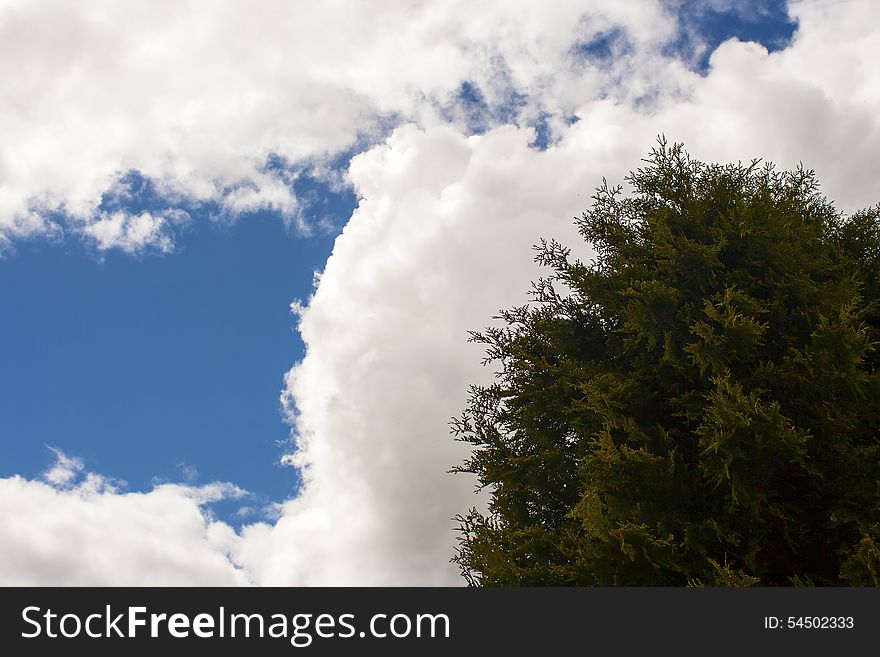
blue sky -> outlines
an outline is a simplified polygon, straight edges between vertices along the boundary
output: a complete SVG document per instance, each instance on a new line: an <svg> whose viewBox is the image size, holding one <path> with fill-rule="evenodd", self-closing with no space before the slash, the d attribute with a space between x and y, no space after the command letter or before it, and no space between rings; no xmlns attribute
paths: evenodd
<svg viewBox="0 0 880 657"><path fill-rule="evenodd" d="M726 2L538 2L490 0L464 10L452 3L392 4L386 14L357 3L294 10L281 0L219 1L209 17L198 2L146 0L133 15L112 2L73 6L61 0L15 4L0 0L0 206L0 523L0 581L58 583L42 575L63 561L71 583L334 583L448 584L460 581L448 559L454 538L449 519L476 502L470 482L446 474L463 455L449 437L448 419L459 412L468 385L482 376L479 350L465 340L500 308L521 302L534 275L530 246L545 235L577 240L571 221L603 176L618 182L663 132L706 160L766 157L788 167L804 161L818 169L827 192L849 209L874 202L880 87L874 71L877 3L854 0L844 10L820 0ZM279 400L286 373L295 365L298 384L285 392L299 407L306 481L280 460L292 451ZM279 520L237 510L285 502ZM302 327L311 347L305 353L289 303L302 300ZM141 553L144 535L161 536L162 554ZM254 494L239 500L211 482L229 482ZM115 579L104 573L101 559L117 563ZM52 447L83 462L58 462ZM324 271L311 302L315 271Z"/></svg>
<svg viewBox="0 0 880 657"><path fill-rule="evenodd" d="M299 234L274 213L258 212L231 223L210 219L210 210L193 210L192 223L180 231L174 253L133 256L113 251L101 254L78 242L36 240L17 245L17 252L0 259L0 303L6 319L0 326L4 375L0 380L0 459L4 474L36 475L52 460L47 445L83 458L89 468L124 479L131 489L148 490L156 480L195 482L232 481L255 495L252 504L286 499L294 494L299 481L295 469L277 464L288 447L290 427L283 422L278 398L286 371L303 353L289 305L294 299L306 300L311 291L314 272L322 269L336 234L354 207L354 196L313 183L298 186L299 193L313 200L305 211L309 221L325 217L335 221L308 237ZM157 205L153 199L136 198L128 203L135 213Z"/></svg>

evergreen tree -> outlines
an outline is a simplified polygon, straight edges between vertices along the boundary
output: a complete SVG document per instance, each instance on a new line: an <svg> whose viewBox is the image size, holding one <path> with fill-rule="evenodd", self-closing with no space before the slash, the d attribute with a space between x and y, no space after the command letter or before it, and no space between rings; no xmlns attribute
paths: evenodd
<svg viewBox="0 0 880 657"><path fill-rule="evenodd" d="M846 217L819 193L815 173L801 168L786 173L759 162L723 166L698 162L662 138L641 167L627 176L631 194L603 182L577 226L597 255L587 264L572 258L568 249L553 240L538 245L536 260L553 272L533 285L531 304L500 313L501 324L472 335L498 369L493 385L472 388L467 408L452 424L458 439L473 445L472 455L455 471L473 473L491 496L488 516L473 510L461 516L457 562L471 585L879 585L880 575L880 205Z"/></svg>

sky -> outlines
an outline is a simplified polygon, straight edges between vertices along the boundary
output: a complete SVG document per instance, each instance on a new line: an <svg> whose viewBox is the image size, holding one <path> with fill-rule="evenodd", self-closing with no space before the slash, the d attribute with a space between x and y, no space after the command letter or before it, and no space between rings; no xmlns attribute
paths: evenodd
<svg viewBox="0 0 880 657"><path fill-rule="evenodd" d="M0 315L0 585L461 585L453 564L455 514L486 503L467 476L447 474L467 453L450 435L448 421L464 407L468 386L492 378L466 332L489 324L497 310L526 302L529 281L539 276L530 247L543 237L557 237L586 259L592 254L572 224L603 177L619 183L663 133L701 159L721 162L765 158L786 169L804 163L817 171L825 192L845 213L875 204L880 163L880 5L870 0L556 2L332 2L299 7L277 0L251 2L0 0Z"/></svg>

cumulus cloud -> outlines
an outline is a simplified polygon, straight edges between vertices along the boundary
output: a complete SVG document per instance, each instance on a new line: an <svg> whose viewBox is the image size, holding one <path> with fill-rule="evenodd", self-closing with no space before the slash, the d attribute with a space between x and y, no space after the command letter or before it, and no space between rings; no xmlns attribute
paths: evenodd
<svg viewBox="0 0 880 657"><path fill-rule="evenodd" d="M479 349L465 345L467 329L481 326L500 306L520 301L530 275L531 245L546 233L574 237L569 219L577 208L578 175L562 178L557 173L572 164L556 150L542 153L528 147L532 132L511 127L468 138L453 129L407 126L395 131L385 144L353 159L349 175L363 199L337 242L315 292L301 316L300 331L309 354L288 376L287 398L295 410L299 446L291 461L304 471L303 495L285 504L282 517L273 527L256 526L245 529L239 559L258 581L303 584L447 584L457 581L448 561L451 554L452 516L474 503L473 481L445 473L466 455L448 436L447 423L463 403L469 382L478 375Z"/></svg>
<svg viewBox="0 0 880 657"><path fill-rule="evenodd" d="M249 578L228 558L239 539L229 526L212 519L205 505L225 499L242 497L245 492L230 484L214 483L199 487L170 484L161 485L146 493L122 492L103 476L85 472L82 460L53 449L57 461L43 475L44 481L27 480L17 476L0 479L0 579L4 585L99 585L116 586L181 585L241 585L249 583Z"/></svg>
<svg viewBox="0 0 880 657"><path fill-rule="evenodd" d="M166 223L165 218L145 212L134 215L118 211L111 214L103 213L87 224L83 230L88 237L93 239L100 250L118 248L127 253L138 253L150 246L166 252L172 249L171 237L163 230Z"/></svg>
<svg viewBox="0 0 880 657"><path fill-rule="evenodd" d="M0 479L30 516L18 515L17 544L0 548L7 564L26 558L29 520L40 549L57 551L37 528L53 523L55 504L95 537L110 531L116 510L133 508L129 539L160 531L156 559L167 559L167 582L244 581L260 584L460 584L449 562L454 542L452 515L481 502L467 476L445 474L466 455L449 436L447 422L463 405L469 383L488 380L478 347L466 342L467 330L483 327L498 309L523 302L535 275L531 247L542 237L556 237L590 255L571 223L603 176L618 182L662 132L704 160L727 161L763 156L787 168L802 161L817 169L827 194L849 211L875 202L880 146L880 72L876 67L880 6L872 2L827 3L811 0L790 5L800 27L791 46L773 54L758 45L731 40L713 52L706 76L659 52L675 31L673 22L657 3L607 3L612 8L589 14L579 2L547 6L482 3L468 13L453 3L417 3L398 13L351 5L351 16L314 14L304 20L265 25L266 9L233 21L233 7L223 3L189 41L150 20L152 9L137 16L155 29L139 43L167 66L170 52L199 57L210 50L214 31L225 34L232 54L218 48L219 64L240 93L209 110L195 101L188 87L159 79L152 111L130 103L119 116L134 116L143 133L178 135L170 152L136 140L112 152L113 169L137 168L183 194L223 201L232 181L251 180L247 187L260 193L260 154L277 151L292 161L351 145L376 114L405 117L387 138L367 145L350 161L348 180L360 198L309 298L293 305L307 354L289 373L283 398L295 428L297 449L287 460L303 470L301 495L280 505L277 522L248 524L238 532L209 518L187 487L159 487L146 494L80 491L59 474L55 483ZM500 98L511 88L525 90L533 107L556 115L555 138L546 150L534 149L535 131L522 120L475 135L439 101L470 79ZM578 61L576 47L617 26L633 45L612 64ZM111 173L102 178L59 174L30 196L57 199L93 198ZM109 581L89 558L66 555L66 567L90 584ZM219 81L191 80L203 98L219 100ZM166 84L179 91L180 113L162 110ZM302 35L303 42L281 48L279 35ZM336 26L326 48L312 37ZM167 528L154 525L153 512L170 514ZM269 65L271 85L249 61ZM107 550L135 550L126 542L110 544ZM257 33L256 54L244 47ZM129 88L125 103L143 98ZM167 34L160 48L152 34ZM183 554L201 555L194 566ZM110 43L128 53L131 44Z"/></svg>
<svg viewBox="0 0 880 657"><path fill-rule="evenodd" d="M297 199L285 176L267 166L270 157L291 167L320 162L361 142L373 143L394 117L436 121L465 81L473 83L490 102L506 102L513 91L534 99L542 88L551 93L557 74L571 69L571 44L618 25L633 43L649 48L674 32L674 21L652 0L591 6L576 0L555 2L551 11L535 2L391 2L317 3L294 6L282 0L259 0L244 6L233 0L148 0L124 3L105 0L73 5L63 0L0 0L0 217L0 239L6 242L49 231L85 232L99 249L139 250L148 244L170 249L170 234L155 227L155 217L129 217L118 230L119 217L100 214L101 197L122 175L133 170L152 180L167 198L214 204L231 217L266 208L297 222Z"/></svg>

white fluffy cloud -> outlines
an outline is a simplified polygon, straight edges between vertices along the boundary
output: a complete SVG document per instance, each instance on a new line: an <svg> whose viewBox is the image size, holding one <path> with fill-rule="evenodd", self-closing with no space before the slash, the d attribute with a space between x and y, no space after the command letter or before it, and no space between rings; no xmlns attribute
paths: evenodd
<svg viewBox="0 0 880 657"><path fill-rule="evenodd" d="M451 565L452 516L475 503L472 479L447 474L466 454L448 435L448 420L459 412L481 356L478 347L466 345L467 329L480 327L500 307L520 301L530 274L531 247L542 235L562 233L573 239L569 219L578 207L577 191L582 175L558 176L573 163L557 150L541 153L528 148L531 132L510 127L470 139L449 128L420 129L410 125L397 130L385 144L353 159L350 176L363 199L340 237L299 325L308 356L289 373L287 395L298 411L299 450L292 459L306 474L303 494L286 505L276 526L247 528L239 558L258 581L304 584L452 584L457 578Z"/></svg>
<svg viewBox="0 0 880 657"><path fill-rule="evenodd" d="M247 576L232 564L229 555L239 538L229 526L212 520L203 506L222 499L242 497L245 493L231 484L216 483L198 487L169 484L158 486L148 493L122 493L110 481L96 474L83 473L83 462L55 450L56 462L43 476L43 481L15 477L0 479L0 581L4 585L98 585L115 586L138 585L241 585L249 583Z"/></svg>
<svg viewBox="0 0 880 657"><path fill-rule="evenodd" d="M361 201L339 238L311 297L297 308L307 356L290 371L284 398L294 413L299 449L290 459L304 471L302 495L283 504L279 521L245 526L239 534L207 518L186 488L157 489L147 494L83 493L59 476L55 486L13 478L0 482L15 491L10 507L29 508L29 516L1 514L0 518L31 518L33 541L48 541L36 528L51 522L56 507L93 537L100 537L116 514L134 516L128 542L107 542L136 563L147 556L134 545L140 532L162 532L161 558L177 583L246 581L262 584L460 584L448 560L454 545L452 516L479 502L470 479L445 473L465 456L448 432L447 422L463 405L468 385L491 375L479 366L481 349L466 342L466 330L482 328L499 308L521 303L535 274L530 246L543 236L578 245L571 218L584 208L603 175L615 182L638 163L659 132L685 142L692 155L709 160L735 160L763 156L789 168L801 161L817 169L827 194L848 211L876 202L880 138L880 6L873 2L826 3L814 0L791 5L801 27L789 48L773 54L754 44L727 41L713 55L705 78L656 53L673 28L655 4L607 3L612 10L579 21L585 3L560 3L558 9L525 2L518 11L484 2L469 13L432 3L415 4L400 13L354 9L359 30L343 14L260 28L261 13L235 21L232 6L222 5L197 33L146 52L211 53L212 31L235 25L215 64L242 88L230 108L193 105L191 123L177 131L173 156L133 140L121 169L137 167L183 194L226 199L213 181L258 180L249 188L261 191L257 153L278 152L295 160L346 146L377 112L399 113L413 119L352 159L348 176ZM465 79L526 89L534 106L581 119L571 126L558 122L558 141L544 152L531 148L532 130L510 124L473 137L442 121L430 98L441 98ZM608 71L570 63L572 45L617 23L640 45ZM304 38L289 50L265 47L274 85L261 86L236 67L254 57L246 46L258 36L257 52L278 33ZM77 580L31 570L17 581L107 582L90 559L69 554L65 572L79 573ZM66 173L70 181L42 194L71 204L70 189L102 186ZM24 558L30 530L22 523L13 548L0 547L7 563ZM173 113L143 111L144 130L164 134ZM312 52L305 47L332 25L338 30ZM174 558L185 552L205 556L200 567ZM153 510L171 515L162 528L148 515ZM176 87L186 109L192 101L185 85ZM120 116L140 116L141 106L125 106ZM161 99L168 81L159 80L157 104ZM7 159L0 155L0 175L9 170ZM229 138L207 143L225 130ZM211 76L199 89L214 89ZM318 97L334 106L326 113Z"/></svg>
<svg viewBox="0 0 880 657"><path fill-rule="evenodd" d="M597 9L577 0L563 0L549 8L530 1L452 2L368 2L291 4L282 0L257 0L244 5L234 0L147 0L123 3L109 0L72 4L63 0L0 0L0 240L6 242L49 231L86 232L98 247L139 250L154 243L161 249L170 248L169 233L131 217L142 240L115 239L113 220L98 213L101 196L122 175L134 169L150 179L166 197L216 203L232 216L266 207L296 220L300 208L289 184L265 166L270 154L294 165L317 161L376 137L384 119L402 117L433 121L463 81L474 81L490 99L517 90L536 100L541 89L552 95L557 74L571 69L571 44L619 25L640 48L648 48L673 32L675 23L653 1L609 3Z"/></svg>
<svg viewBox="0 0 880 657"><path fill-rule="evenodd" d="M102 213L86 225L83 231L87 236L93 239L100 250L106 250L112 248L118 248L128 253L136 253L149 246L156 247L162 251L169 251L171 247L171 239L163 230L166 222L164 218L156 216L148 212L143 212L136 215L129 214L121 211L111 213Z"/></svg>

